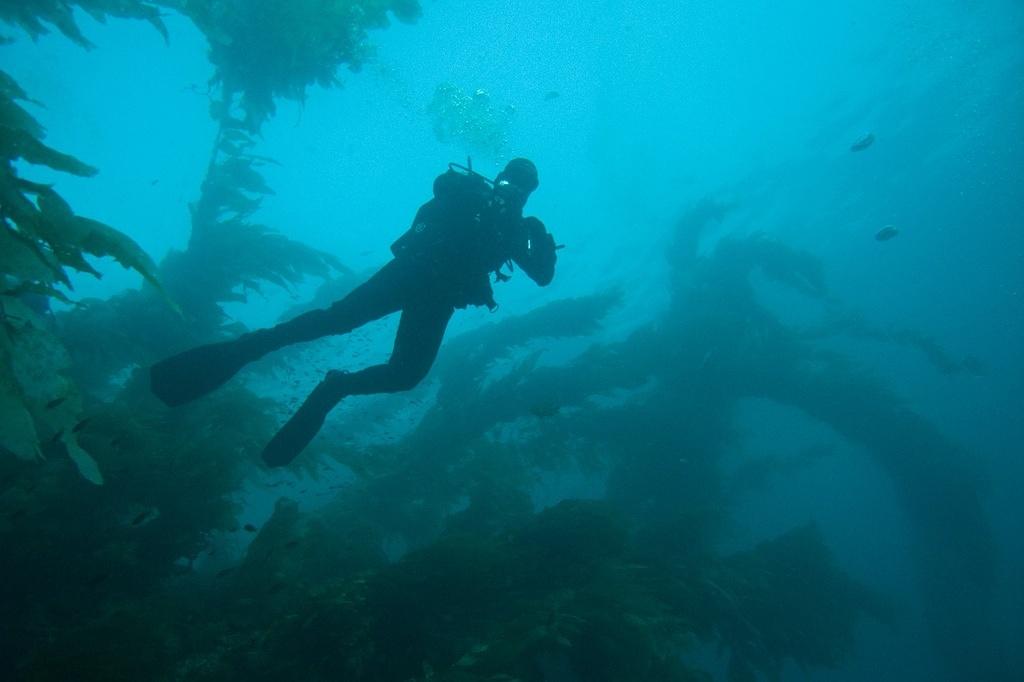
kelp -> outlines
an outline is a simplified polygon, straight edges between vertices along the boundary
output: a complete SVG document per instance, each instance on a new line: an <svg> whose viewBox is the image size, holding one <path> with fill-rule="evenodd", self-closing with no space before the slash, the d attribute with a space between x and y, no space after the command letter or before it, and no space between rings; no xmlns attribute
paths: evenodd
<svg viewBox="0 0 1024 682"><path fill-rule="evenodd" d="M71 364L51 325L40 313L47 310L46 298L70 302L65 290L73 289L66 268L101 276L86 258L110 256L126 267L136 270L159 291L155 265L140 247L126 235L99 221L76 215L66 201L50 186L20 178L15 163L26 162L81 176L95 175L96 170L71 156L52 149L42 141L46 131L18 102L32 102L10 75L0 71L0 312L3 324L0 333L0 423L3 427L2 449L23 458L37 458L54 451L68 455L87 479L100 484L104 478L92 457L79 445L74 428L80 417L80 402L77 388L65 375Z"/></svg>
<svg viewBox="0 0 1024 682"><path fill-rule="evenodd" d="M804 330L802 334L805 338L815 340L842 337L857 339L863 339L901 346L914 350L937 371L948 376L965 373L975 376L982 376L988 373L983 363L971 354L961 358L957 358L932 337L914 329L900 328L896 326L883 327L871 323L862 313L848 309L834 302L827 310L827 319L822 323Z"/></svg>
<svg viewBox="0 0 1024 682"><path fill-rule="evenodd" d="M192 231L186 250L169 252L157 270L162 286L177 305L181 315L160 305L153 290L123 292L104 301L90 300L60 315L62 333L73 353L75 374L90 391L102 394L109 391L109 378L134 365L147 365L172 353L242 331L242 327L228 318L222 304L243 301L266 284L289 288L312 276L326 280L349 271L337 258L289 238L252 218L266 196L273 193L260 170L274 160L252 153L255 140L236 119L221 122L199 198L191 207Z"/></svg>
<svg viewBox="0 0 1024 682"><path fill-rule="evenodd" d="M71 289L70 282L61 268L67 267L99 277L103 276L86 260L85 256L111 257L125 267L139 272L147 282L159 288L155 265L149 257L133 240L113 228L98 221L75 215L69 205L50 187L20 183L26 194L35 194L35 206L15 200L9 206L11 223L5 224L5 230L11 240L16 241L48 263L54 272L54 278L48 282L44 279L30 282L39 286L60 283ZM19 279L17 263L5 264L4 272Z"/></svg>
<svg viewBox="0 0 1024 682"><path fill-rule="evenodd" d="M96 169L71 156L48 147L43 141L45 130L18 102L33 102L8 73L0 72L0 247L0 272L4 296L29 291L64 298L56 284L71 288L65 267L101 276L86 260L87 255L99 257L110 256L126 267L135 270L151 283L158 286L154 264L135 242L126 235L103 223L77 215L52 187L21 178L15 167L17 161L50 167L55 170L86 177L96 175Z"/></svg>
<svg viewBox="0 0 1024 682"><path fill-rule="evenodd" d="M336 272L345 272L346 268L333 256L288 238L269 227L249 220L265 197L273 193L260 172L260 168L275 161L249 152L255 141L236 119L222 120L198 201L191 206L192 229L188 247L184 252L171 252L162 264L161 275L176 298L181 300L190 317L212 332L224 318L217 304L245 300L249 291L259 291L262 281L286 288L310 276L326 279Z"/></svg>
<svg viewBox="0 0 1024 682"><path fill-rule="evenodd" d="M86 12L95 20L103 22L109 17L145 20L154 26L165 39L169 39L167 30L161 18L161 12L157 2L146 2L142 0L0 0L0 20L17 26L23 30L34 40L49 33L51 26L77 44L87 49L95 46L83 34L74 15L76 9Z"/></svg>
<svg viewBox="0 0 1024 682"><path fill-rule="evenodd" d="M103 477L95 461L79 444L75 427L81 414L81 400L76 386L64 376L70 362L65 349L48 329L42 326L38 317L16 299L0 299L3 303L4 324L0 328L0 417L4 426L0 441L0 448L23 459L40 459L46 454L62 453L71 458L84 478L95 484L103 484Z"/></svg>
<svg viewBox="0 0 1024 682"><path fill-rule="evenodd" d="M367 38L368 30L387 27L390 13L400 21L411 22L419 18L420 6L418 0L293 0L289 2L274 0L173 0L167 3L189 17L206 36L209 44L209 58L215 69L213 82L220 85L223 97L212 113L219 120L236 105L244 111L246 127L254 133L276 111L275 98L303 101L311 84L330 87L338 84L337 70L343 65L357 72L371 53Z"/></svg>
<svg viewBox="0 0 1024 682"><path fill-rule="evenodd" d="M221 306L268 282L282 286L338 271L337 261L286 239L252 220L269 191L252 134L272 112L275 96L299 98L341 63L357 64L366 26L356 3L178 2L206 31L223 92L212 111L221 126L200 199L192 208L193 232L187 251L171 255L156 274L182 306L185 323L155 304L151 288L80 306L57 318L82 380L89 417L70 428L108 477L105 488L82 487L67 460L55 457L27 474L13 457L0 462L0 526L14 551L4 555L5 647L30 662L20 672L38 679L314 679L530 682L561 677L592 680L707 680L684 661L697 640L721 646L730 655L733 680L776 675L789 660L806 667L837 665L850 650L854 626L872 600L835 565L818 531L807 527L726 558L715 550L732 499L719 462L734 443L736 401L755 395L796 405L869 448L893 476L935 566L926 580L933 603L963 584L965 597L931 611L944 622L961 622L967 599L984 604L991 581L991 549L972 478L963 475L963 454L875 379L812 345L758 304L754 272L815 301L826 300L825 278L817 259L764 236L725 240L703 257L695 249L702 230L729 215L729 207L710 200L683 217L670 250L672 301L666 314L620 343L595 344L564 366L545 366L542 346L553 338L586 342L618 299L614 293L563 302L448 343L434 373L439 399L408 438L361 451L320 443L360 474L330 505L313 514L284 499L261 525L244 557L206 570L197 559L212 554L211 537L235 529L236 499L250 461L269 435L268 405L231 386L190 407L167 412L146 393L144 371L107 381L170 350L232 332ZM567 501L535 514L537 477L583 463L604 476L606 501ZM27 245L18 255L24 283L15 283L20 303L56 269L75 266L74 255L42 246L42 259ZM47 187L25 184L17 188L50 225L92 234ZM0 401L29 406L11 423L37 422L33 410L78 410L75 398L47 392L30 397L19 385ZM87 173L72 160L19 141L8 149ZM21 107L3 109L4 121L40 139ZM28 449L34 435L12 430L14 447ZM949 547L947 534L973 555L969 562ZM941 513L928 508L936 496L951 502ZM27 101L18 88L4 84L12 100ZM395 3L376 3L378 20ZM108 381L104 402L90 399ZM20 324L18 307L4 321Z"/></svg>
<svg viewBox="0 0 1024 682"><path fill-rule="evenodd" d="M118 678L144 663L133 654L118 654L118 629L131 628L130 637L150 650L149 677L169 678L189 671L188 679L277 679L416 680L541 682L556 675L602 682L626 679L650 682L709 680L709 676L685 661L700 640L723 647L737 663L770 675L787 659L803 667L836 663L844 653L871 596L837 569L814 529L799 529L749 551L688 567L652 557L619 509L603 501L566 501L492 532L448 531L435 542L387 565L367 536L340 532L315 514L302 514L294 501L282 497L236 569L223 569L207 583L167 589L182 596L174 602L149 597L95 618L92 626L62 631L34 657L30 671L49 678L68 665L70 652Z"/></svg>
<svg viewBox="0 0 1024 682"><path fill-rule="evenodd" d="M722 502L715 462L728 442L729 396L713 389L719 378L700 362L705 348L676 343L677 360L695 357L690 371L662 366L664 330L644 330L628 341L634 348L598 347L576 359L586 373L515 358L511 351L545 337L593 333L615 296L566 301L524 319L483 329L466 340L463 354L474 377L488 373L488 354L522 365L474 392L458 381L466 404L479 404L466 423L454 410L439 410L428 425L398 446L380 446L378 470L344 488L337 503L312 516L285 499L259 530L243 561L186 590L180 604L146 611L138 598L87 626L62 629L54 642L37 647L31 670L42 678L67 668L69 652L76 652L108 676L129 676L144 660L112 649L112 634L129 627L139 646L154 647L145 674L172 676L187 670L190 679L512 680L541 681L559 673L592 680L699 680L707 677L684 662L697 639L718 644L731 654L738 680L752 671L772 674L787 660L805 666L835 665L849 650L854 625L864 612L851 600L860 590L834 566L817 533L805 530L732 557L716 557L711 541L718 522L703 509ZM575 500L533 515L529 496L544 440L562 430L572 435L554 446L565 460L604 441L613 503ZM546 419L537 438L497 438L493 427L529 418L529 401L514 398L517 391L533 397L555 390L570 410ZM654 388L627 401L597 407L586 398L607 388L652 383ZM412 549L391 566L383 562L382 547L395 539ZM199 411L193 424L174 424L185 432L225 423ZM615 435L624 419L649 436L645 441ZM788 604L811 585L799 614L786 619ZM682 401L676 382L693 382L694 399ZM442 386L459 368L453 365L439 376ZM448 435L442 440L424 440L425 433ZM673 336L688 327L670 326Z"/></svg>
<svg viewBox="0 0 1024 682"><path fill-rule="evenodd" d="M452 442L463 444L487 432L494 425L526 415L539 405L548 405L559 408L573 405L574 397L562 393L557 386L543 380L545 370L535 371L539 355L533 352L521 359L501 378L490 381L488 375L496 364L508 361L517 352L545 341L588 337L600 331L603 319L621 302L620 292L612 291L577 298L552 302L526 314L509 318L497 324L484 325L448 341L431 374L438 383L436 400L410 438L415 448L429 442Z"/></svg>
<svg viewBox="0 0 1024 682"><path fill-rule="evenodd" d="M0 18L25 30L34 40L54 27L79 45L92 47L74 19L74 10L80 8L102 22L107 16L146 19L167 37L158 6L172 7L190 16L208 35L223 99L212 112L221 124L201 198L193 208L193 232L188 251L170 254L159 270L190 329L183 335L181 322L165 312L153 312L151 291L123 293L115 305L123 319L147 319L154 324L137 333L125 333L124 325L100 326L99 319L112 320L104 305L96 301L70 313L65 338L73 339L77 375L88 379L93 390L100 390L112 375L135 364L144 364L173 348L217 336L225 319L219 303L241 300L264 281L287 287L311 274L325 276L342 269L336 260L247 220L271 192L257 168L273 161L251 153L254 140L249 136L272 111L274 96L302 98L308 84L332 85L337 67L344 63L356 70L368 54L366 30L387 25L389 11L402 20L415 20L420 8L414 0L321 3L171 1L154 3L131 0L29 0L25 2L0 2ZM97 170L43 143L44 128L18 103L32 101L11 77L0 71L0 220L0 285L3 297L48 296L71 302L63 288L71 288L65 267L100 276L85 256L110 256L160 288L156 267L133 241L105 224L76 214L52 187L19 178L13 162L22 161L88 177ZM35 451L18 387L4 380L4 421L13 425L8 443L24 455ZM234 104L246 111L244 123L230 117ZM68 452L85 461L76 443L65 438ZM266 57L262 72L253 55ZM114 335L122 337L120 346L110 343Z"/></svg>
<svg viewBox="0 0 1024 682"><path fill-rule="evenodd" d="M795 529L745 552L729 557L703 577L717 613L715 626L723 643L730 649L729 678L731 682L755 682L760 674L771 680L780 679L786 660L792 660L805 669L812 667L835 668L847 659L853 648L854 626L864 613L883 620L887 610L882 600L849 578L839 570L818 529L814 524Z"/></svg>
<svg viewBox="0 0 1024 682"><path fill-rule="evenodd" d="M699 231L729 214L726 206L707 201L681 219L672 251L673 302L665 316L619 344L595 345L567 366L539 367L535 355L505 359L511 347L544 334L545 326L522 323L522 333L506 335L500 325L467 335L465 344L451 343L456 363L445 366L443 352L437 368L438 402L400 448L397 461L408 465L408 478L396 471L379 499L417 500L416 519L435 519L428 525L407 524L396 514L387 525L391 532L436 532L439 518L474 478L495 478L473 451L487 453L520 469L507 477L513 488L527 486L537 461L532 455L553 442L565 462L576 452L601 451L610 468L606 493L627 511L658 553L687 565L699 564L712 548L735 489L728 486L719 460L734 444L733 412L738 401L750 397L767 398L802 409L865 448L893 478L919 540L918 565L935 622L985 629L981 616L991 603L992 537L980 506L977 478L970 473L969 457L877 379L836 353L810 345L803 331L786 327L758 302L756 273L815 301L830 301L821 266L813 257L760 234L724 240L705 257L696 255ZM850 642L834 640L826 648L804 638L798 658L810 665L833 665ZM755 652L737 657L736 675L744 678L749 670L771 671L780 665L772 657L786 647L770 644L771 655ZM545 396L564 408L531 430L531 403ZM945 626L936 631L952 661L969 656ZM506 428L516 446L496 446L486 435ZM796 547L813 545L807 532L793 536ZM446 489L444 477L454 471L465 477ZM949 501L941 512L926 502L939 498ZM558 443L559 432L570 432L573 438ZM832 575L823 557L823 576ZM610 398L625 391L626 401ZM442 464L429 465L445 452ZM562 314L574 306L564 301Z"/></svg>
<svg viewBox="0 0 1024 682"><path fill-rule="evenodd" d="M252 471L251 463L271 430L264 416L268 405L245 391L228 389L196 406L169 412L148 394L147 381L140 371L116 401L86 405L86 416L75 429L78 440L97 459L107 479L104 486L86 486L66 460L54 458L31 466L10 458L0 463L0 531L4 539L0 601L4 606L4 636L0 645L0 674L15 650L30 651L58 632L85 635L83 626L99 614L133 608L132 603L172 579L189 573L189 564L202 553L210 551L214 535L237 531L238 491ZM79 648L70 645L55 661Z"/></svg>

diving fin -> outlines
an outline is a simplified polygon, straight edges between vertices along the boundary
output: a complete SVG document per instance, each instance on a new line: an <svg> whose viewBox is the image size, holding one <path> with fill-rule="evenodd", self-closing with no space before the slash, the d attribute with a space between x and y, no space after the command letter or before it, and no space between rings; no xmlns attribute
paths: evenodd
<svg viewBox="0 0 1024 682"><path fill-rule="evenodd" d="M273 467L285 466L295 459L317 435L330 411L347 395L343 379L347 373L332 371L314 390L297 411L274 436L264 449L262 457L267 465Z"/></svg>
<svg viewBox="0 0 1024 682"><path fill-rule="evenodd" d="M250 361L257 359L259 355L251 352L239 340L217 343L194 348L154 364L150 369L150 382L152 392L167 405L172 407L181 405L207 394L225 383Z"/></svg>

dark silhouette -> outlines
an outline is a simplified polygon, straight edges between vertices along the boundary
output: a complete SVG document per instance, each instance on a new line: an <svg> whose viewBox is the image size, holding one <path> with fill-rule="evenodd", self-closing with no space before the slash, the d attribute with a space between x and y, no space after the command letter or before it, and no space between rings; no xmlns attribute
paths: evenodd
<svg viewBox="0 0 1024 682"><path fill-rule="evenodd" d="M500 268L515 263L541 287L553 279L557 246L539 219L521 215L528 197L538 186L537 168L528 160L520 158L511 160L493 182L455 163L434 181L434 197L418 209L411 228L390 247L394 258L361 285L326 309L308 312L278 326L246 334L235 340L202 346L161 361L151 368L151 389L168 406L182 405L221 386L247 364L283 347L329 335L343 334L396 311L403 312L389 362L353 372L331 370L266 447L263 459L272 466L285 465L297 456L318 432L330 410L345 396L410 390L424 378L435 359L447 325L455 309L477 304L496 308L490 281L491 272L501 282L509 277Z"/></svg>

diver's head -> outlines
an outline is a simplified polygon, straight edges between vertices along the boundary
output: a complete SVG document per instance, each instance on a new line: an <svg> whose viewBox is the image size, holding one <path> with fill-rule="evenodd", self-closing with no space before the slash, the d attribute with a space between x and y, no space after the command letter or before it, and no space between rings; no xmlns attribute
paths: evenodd
<svg viewBox="0 0 1024 682"><path fill-rule="evenodd" d="M495 178L495 192L506 202L514 203L521 207L525 204L529 196L539 185L537 168L532 162L524 158L515 158L508 162L506 166Z"/></svg>

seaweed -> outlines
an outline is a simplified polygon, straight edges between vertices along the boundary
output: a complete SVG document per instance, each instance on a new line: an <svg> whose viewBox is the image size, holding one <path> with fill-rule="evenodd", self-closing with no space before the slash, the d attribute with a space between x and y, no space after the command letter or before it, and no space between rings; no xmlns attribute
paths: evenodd
<svg viewBox="0 0 1024 682"><path fill-rule="evenodd" d="M180 604L166 604L144 617L137 602L115 615L101 616L93 627L71 630L75 637L109 653L109 636L126 626L139 631L131 635L149 649L161 637L167 642L152 653L162 665L151 669L167 675L177 651L177 671L190 670L190 679L303 679L495 681L539 682L556 674L599 682L626 679L679 682L711 679L683 661L699 639L715 641L731 652L735 666L773 674L786 658L807 666L835 664L847 649L866 594L835 567L813 529L800 529L747 552L689 567L643 557L641 544L618 509L602 501L568 501L515 523L500 533L450 532L389 566L371 551L364 561L352 562L352 543L315 516L300 513L295 502L282 499L236 571L227 574L204 597L183 595ZM57 670L80 645L58 642L33 660L36 674ZM118 666L135 667L139 661L133 655L108 655Z"/></svg>
<svg viewBox="0 0 1024 682"><path fill-rule="evenodd" d="M68 267L100 277L84 256L112 256L126 267L136 270L152 283L158 286L154 264L135 242L126 235L98 221L75 215L71 208L52 187L21 179L15 167L15 162L22 161L81 176L95 175L96 170L73 157L54 150L43 143L44 129L18 102L31 100L9 75L0 71L0 214L0 271L4 276L4 292L32 291L60 298L65 297L55 286L60 284L70 288L70 281L64 269Z"/></svg>
<svg viewBox="0 0 1024 682"><path fill-rule="evenodd" d="M314 84L329 88L338 84L337 71L342 64L357 72L372 53L367 39L369 30L389 25L389 13L402 22L414 22L421 12L418 0L296 0L284 3L273 0L176 0L170 4L190 18L206 36L209 44L209 59L216 70L211 83L220 85L224 99L215 106L214 117L219 119L236 105L245 112L245 127L252 132L258 132L263 122L275 113L277 97L303 102L307 89Z"/></svg>
<svg viewBox="0 0 1024 682"><path fill-rule="evenodd" d="M227 317L221 304L246 300L250 292L259 292L264 283L289 288L309 277L327 279L349 270L335 257L296 241L251 219L264 197L273 193L259 170L275 161L249 152L256 141L235 122L223 121L216 139L199 199L191 206L192 230L186 250L169 252L157 269L159 280L177 307L172 310L160 305L156 290L127 291L104 301L84 301L74 309L60 315L61 331L73 355L75 376L95 395L110 393L109 379L131 366L144 366L188 346L211 341L242 330Z"/></svg>
<svg viewBox="0 0 1024 682"><path fill-rule="evenodd" d="M47 654L46 667L82 654L75 640L92 640L117 625L119 611L131 610L169 580L190 575L190 563L210 550L214 535L235 529L239 504L236 494L246 477L252 474L251 459L269 433L265 403L244 391L227 390L197 407L168 411L149 396L143 376L135 376L117 401L86 405L88 417L78 426L76 436L104 469L104 486L84 486L68 460L52 458L32 466L14 464L15 460L0 463L0 516L5 548L3 566L5 580L0 592L7 625L2 654L15 650L30 652L59 637L62 647ZM122 665L130 657L123 652L105 665ZM93 615L113 613L111 622ZM93 654L100 663L103 647ZM141 624L134 636L144 637Z"/></svg>
<svg viewBox="0 0 1024 682"><path fill-rule="evenodd" d="M162 20L158 2L148 2L141 0L0 0L0 19L23 30L34 40L49 33L51 26L83 48L89 49L95 46L83 34L74 15L76 9L82 10L98 21L103 22L108 17L146 20L163 36L165 41L169 40L168 32Z"/></svg>
<svg viewBox="0 0 1024 682"><path fill-rule="evenodd" d="M221 122L199 200L191 206L192 230L187 250L169 254L161 266L161 274L192 319L200 321L204 329L214 332L223 318L216 304L232 301L244 301L248 290L259 291L260 283L267 282L287 288L308 276L327 278L334 272L344 272L345 268L335 257L290 239L266 226L249 220L266 196L273 193L258 169L274 161L247 152L254 142L249 134L239 129L233 118Z"/></svg>
<svg viewBox="0 0 1024 682"><path fill-rule="evenodd" d="M77 215L52 187L21 178L16 169L16 162L47 166L55 170L83 176L95 175L95 169L42 143L46 131L18 102L32 102L23 89L7 74L0 71L0 312L4 319L0 334L0 420L4 432L0 448L24 458L40 458L48 450L64 453L74 461L82 475L97 485L104 479L93 458L79 444L73 428L80 418L81 406L77 387L65 377L71 363L64 348L42 315L48 309L47 298L71 302L63 288L72 289L66 267L101 277L85 256L110 257L141 274L157 291L161 291L154 263L130 237L101 222Z"/></svg>
<svg viewBox="0 0 1024 682"><path fill-rule="evenodd" d="M877 618L884 618L885 608L880 598L845 576L837 567L818 529L812 524L788 532L747 551L729 557L703 578L717 612L715 625L724 646L730 650L729 679L734 682L756 679L754 670L773 680L780 679L785 661L790 659L805 669L813 667L835 668L845 661L853 647L854 625L865 612Z"/></svg>
<svg viewBox="0 0 1024 682"><path fill-rule="evenodd" d="M728 209L709 201L681 220L673 258L674 301L663 319L639 329L622 344L594 345L566 367L539 367L535 355L511 358L509 351L534 336L544 337L544 325L518 320L523 333L504 336L502 326L484 328L452 343L459 364L437 365L438 401L397 453L409 476L393 475L386 499L417 499L436 506L429 518L438 519L477 478L491 477L485 460L472 454L485 451L520 473L506 476L512 488L528 486L537 453L552 445L565 462L576 452L600 450L609 467L608 495L627 511L656 558L693 568L707 562L727 514L731 495L720 460L731 443L734 404L746 397L764 397L795 406L830 425L852 442L863 444L895 481L920 541L918 564L936 634L952 662L970 657L949 633L985 627L984 614L991 604L993 558L990 530L980 508L977 478L970 473L969 457L875 378L842 357L810 345L799 331L786 328L758 303L754 271L819 302L828 295L820 265L812 256L760 235L724 240L705 257L696 256L699 232L728 213ZM849 604L840 598L827 642L807 640L789 650L777 642L735 657L735 676L775 671L787 657L808 666L836 664L848 649ZM559 405L575 407L550 421L564 424L533 434L520 426L534 399L554 395ZM824 593L835 587L838 597L857 591L836 577L825 554L817 553ZM792 551L817 552L811 531L793 535ZM390 530L414 535L438 526L404 525L398 518ZM599 409L593 399L624 391L629 398ZM499 447L488 437L500 428L509 429L513 440ZM572 432L575 443L550 439L561 430ZM717 588L701 582L694 591L715 595ZM453 527L464 527L465 513L449 517ZM940 511L927 503L938 497L950 502ZM495 366L505 365L506 373L494 380ZM563 302L564 312L586 304ZM447 453L443 463L431 465L439 452ZM453 470L461 473L454 481L445 479Z"/></svg>
<svg viewBox="0 0 1024 682"><path fill-rule="evenodd" d="M966 454L871 375L780 322L758 302L756 273L813 301L829 303L827 282L817 258L763 235L724 239L702 256L697 248L705 229L732 216L730 205L708 199L683 215L669 250L671 301L666 314L617 343L598 342L602 321L621 298L615 291L560 302L449 342L432 376L437 398L408 438L361 449L322 442L319 448L359 473L316 512L282 498L242 554L204 563L233 532L251 460L270 434L273 405L234 385L192 406L168 412L147 393L143 366L167 352L237 331L220 307L268 284L287 288L306 278L350 274L335 258L288 239L254 219L272 190L261 172L272 160L254 153L257 133L281 96L301 101L311 84L332 85L340 64L356 68L367 59L366 31L395 15L414 19L417 2L260 2L188 0L159 3L182 10L206 32L220 90L211 112L220 125L184 252L172 254L157 268L108 228L76 215L52 188L14 175L15 159L88 176L94 169L41 143L44 131L21 104L30 101L17 83L0 73L0 149L6 156L0 259L4 264L0 381L3 447L27 458L67 452L31 466L11 456L0 459L0 530L4 538L2 599L6 616L0 651L29 679L301 679L498 681L561 679L707 680L685 657L700 640L728 651L731 679L777 678L789 662L808 668L837 666L849 655L858 619L882 614L876 598L837 567L818 529L806 526L727 557L717 547L735 498L723 461L736 444L735 405L746 397L764 397L796 406L868 449L896 483L918 535L918 556L937 639L954 660L968 657L956 639L978 622L991 599L993 549ZM182 314L162 305L154 285L52 315L31 309L32 295L62 297L68 268L91 271L86 255L112 254L167 290ZM601 477L603 500L567 500L538 511L537 480L573 466ZM21 24L36 35L49 24L78 39L68 3L37 3ZM939 367L955 367L926 336L894 332L889 340L919 348ZM545 364L545 347L562 340L589 347L561 366ZM76 3L113 16L157 3ZM462 115L461 92L446 89L439 105ZM84 486L77 470L105 477L104 487ZM473 143L495 146L502 139L486 132ZM319 462L311 459L304 473L315 478ZM358 429L358 416L333 426ZM486 115L489 103L462 103Z"/></svg>
<svg viewBox="0 0 1024 682"><path fill-rule="evenodd" d="M627 531L614 510L599 502L567 502L498 533L448 532L429 546L411 552L395 564L339 578L314 589L298 587L290 580L288 605L280 607L293 617L265 613L255 627L268 627L253 660L245 661L241 651L228 656L259 680L299 675L328 679L543 680L553 666L563 666L582 679L694 680L703 678L677 660L689 629L685 620L666 613L655 591L666 583L647 577L648 568L628 563ZM551 582L552 572L564 579Z"/></svg>
<svg viewBox="0 0 1024 682"><path fill-rule="evenodd" d="M170 254L159 270L131 238L100 222L77 215L52 187L19 178L14 161L45 165L61 171L89 177L97 170L44 144L42 127L18 102L32 102L15 80L0 71L0 219L0 284L4 298L41 295L71 302L60 286L71 289L65 267L100 276L85 256L109 256L140 273L168 303L160 281L171 291L173 315L153 311L151 291L123 293L111 307L97 302L71 312L64 328L75 355L74 372L100 392L111 376L134 364L144 364L173 347L217 336L225 319L219 303L244 300L247 292L267 282L286 287L311 274L325 277L344 268L332 257L302 245L248 220L271 191L257 169L272 160L250 153L255 140L250 136L272 112L274 96L301 98L312 81L329 86L340 63L357 69L368 53L366 30L387 25L389 11L403 21L417 18L420 6L413 0L382 2L227 3L202 1L149 3L131 0L36 0L0 4L0 18L26 31L34 40L54 27L82 47L93 47L77 25L73 11L78 7L102 22L108 16L148 20L167 38L159 5L182 11L207 32L223 98L211 111L221 124L200 199L193 207L193 232L188 251ZM24 457L40 453L19 392L12 379L3 381L4 422L12 425L4 447L12 446ZM112 318L133 319L128 313L139 313L151 323L144 332L124 333L123 324L106 325ZM87 463L73 438L64 437L65 450ZM247 118L243 122L232 118L230 113L236 97ZM253 68L252 55L266 56L263 72ZM176 315L189 322L187 334ZM121 344L111 344L112 335L120 336ZM8 357L3 371L12 371Z"/></svg>

